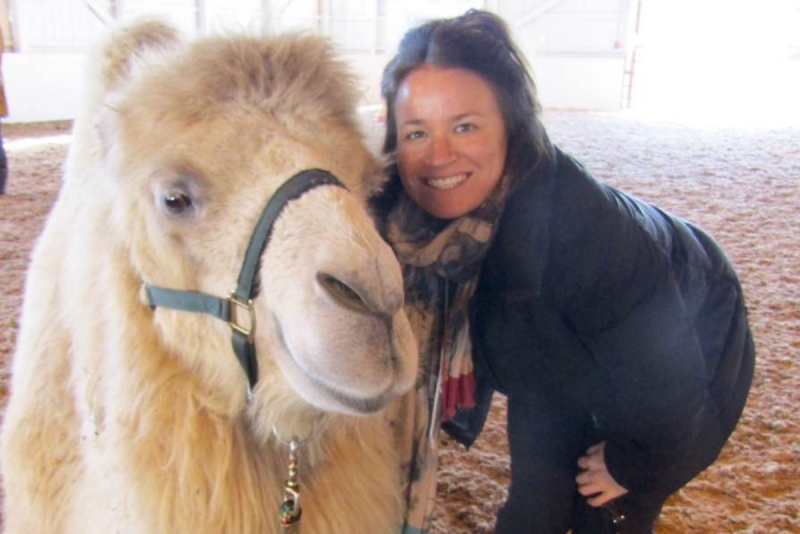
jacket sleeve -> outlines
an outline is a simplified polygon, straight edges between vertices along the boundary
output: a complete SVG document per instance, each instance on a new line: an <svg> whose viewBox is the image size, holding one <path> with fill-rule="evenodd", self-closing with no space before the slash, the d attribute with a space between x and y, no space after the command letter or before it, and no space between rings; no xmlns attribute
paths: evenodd
<svg viewBox="0 0 800 534"><path fill-rule="evenodd" d="M613 387L615 412L609 413L598 412L600 430L608 430L606 460L612 477L629 490L651 490L681 463L681 459L690 452L690 446L704 423L704 407L708 377L701 345L675 281L669 276L663 276L622 321L597 335L585 337L587 348L598 364L599 370Z"/></svg>
<svg viewBox="0 0 800 534"><path fill-rule="evenodd" d="M714 461L740 416L752 378L754 351L746 316L746 310L738 282L728 276L703 271L687 290L676 275L666 276L624 321L589 341L588 348L607 374L624 410L617 421L601 420L599 424L611 430L606 448L606 460L610 473L620 484L631 490L664 490L670 493L678 489Z"/></svg>
<svg viewBox="0 0 800 534"><path fill-rule="evenodd" d="M613 478L631 491L653 490L681 461L708 417L705 406L711 376L704 353L704 343L697 318L709 288L709 262L702 248L676 220L655 208L590 180L576 180L568 190L572 204L568 213L558 213L558 238L553 244L553 261L562 267L553 274L554 286L563 319L594 361L599 380L609 385L608 411L599 406L597 412L602 433L607 436L606 460ZM731 318L716 315L711 321L727 326Z"/></svg>

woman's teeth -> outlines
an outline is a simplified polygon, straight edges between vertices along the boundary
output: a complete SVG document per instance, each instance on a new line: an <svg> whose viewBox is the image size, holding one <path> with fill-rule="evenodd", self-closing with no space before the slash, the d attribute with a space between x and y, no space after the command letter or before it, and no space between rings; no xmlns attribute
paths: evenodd
<svg viewBox="0 0 800 534"><path fill-rule="evenodd" d="M467 173L463 173L457 175L439 178L431 178L426 181L427 185L436 189L443 190L449 189L455 187L463 182L467 179Z"/></svg>

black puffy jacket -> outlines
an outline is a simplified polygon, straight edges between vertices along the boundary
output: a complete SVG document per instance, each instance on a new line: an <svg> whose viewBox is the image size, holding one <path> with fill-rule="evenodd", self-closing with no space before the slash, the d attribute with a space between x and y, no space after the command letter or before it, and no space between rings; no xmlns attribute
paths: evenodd
<svg viewBox="0 0 800 534"><path fill-rule="evenodd" d="M741 287L729 260L711 238L695 226L594 180L581 165L555 147L548 163L515 185L483 268L472 309L479 406L444 428L460 442L469 445L481 431L493 389L513 398L534 387L585 409L606 442L606 461L612 477L629 490L674 492L715 460L741 415L753 376L754 352ZM525 462L524 450L511 462Z"/></svg>

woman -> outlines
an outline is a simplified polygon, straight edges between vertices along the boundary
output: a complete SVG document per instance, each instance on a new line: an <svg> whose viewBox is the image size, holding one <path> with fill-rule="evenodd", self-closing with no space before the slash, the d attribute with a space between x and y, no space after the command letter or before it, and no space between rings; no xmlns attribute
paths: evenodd
<svg viewBox="0 0 800 534"><path fill-rule="evenodd" d="M550 143L541 124L534 83L502 20L492 14L474 10L459 18L434 21L408 31L384 73L382 88L388 116L384 151L390 158L390 183L373 204L384 231L405 268L407 305L420 345L422 371L415 394L396 416L409 475L406 532L425 532L431 526L437 435L439 425L468 447L483 427L493 389L507 395L512 478L508 499L497 516L497 533L650 533L665 500L714 461L740 417L753 376L754 353L741 287L728 259L710 237L691 224L595 181L579 163Z"/></svg>

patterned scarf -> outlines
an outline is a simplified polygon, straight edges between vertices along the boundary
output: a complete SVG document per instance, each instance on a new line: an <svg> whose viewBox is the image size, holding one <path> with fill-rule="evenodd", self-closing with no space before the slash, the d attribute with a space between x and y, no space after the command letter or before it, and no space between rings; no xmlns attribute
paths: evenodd
<svg viewBox="0 0 800 534"><path fill-rule="evenodd" d="M471 213L450 221L443 221L426 214L403 192L388 216L387 236L403 268L407 313L419 345L420 369L416 386L397 406L391 415L402 457L401 475L406 491L406 515L401 534L420 534L430 531L436 495L436 474L440 424L455 416L458 410L475 407L475 387L468 318L468 304L475 291L482 262L489 248L508 190L508 180L504 178L489 198Z"/></svg>

